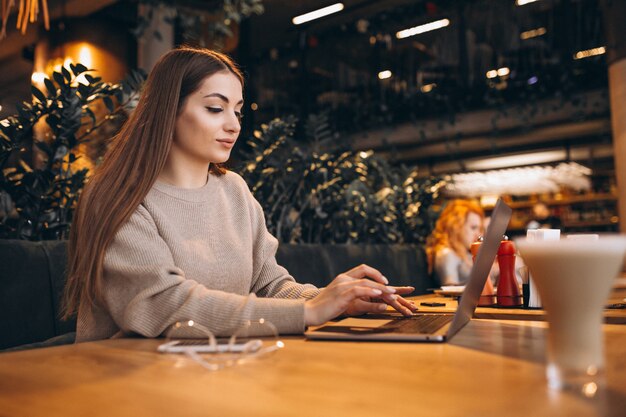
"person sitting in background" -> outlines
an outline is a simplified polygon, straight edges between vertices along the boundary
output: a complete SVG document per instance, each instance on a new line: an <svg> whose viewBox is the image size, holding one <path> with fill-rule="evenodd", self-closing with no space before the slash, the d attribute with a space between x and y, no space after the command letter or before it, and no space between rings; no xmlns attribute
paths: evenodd
<svg viewBox="0 0 626 417"><path fill-rule="evenodd" d="M472 243L477 240L483 231L484 211L475 201L457 199L452 201L445 207L436 223L435 228L428 240L426 249L430 272L435 274L441 285L464 285L468 279L472 266L472 258L469 250Z"/></svg>

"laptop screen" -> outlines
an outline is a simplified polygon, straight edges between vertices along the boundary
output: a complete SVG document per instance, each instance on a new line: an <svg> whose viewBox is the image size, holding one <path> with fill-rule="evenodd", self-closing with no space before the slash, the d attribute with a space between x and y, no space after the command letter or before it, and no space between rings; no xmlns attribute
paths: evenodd
<svg viewBox="0 0 626 417"><path fill-rule="evenodd" d="M500 198L493 209L491 221L489 225L471 271L470 276L459 302L457 311L447 334L447 339L449 339L457 333L471 318L477 305L487 278L489 274L503 235L505 234L512 213L511 209Z"/></svg>

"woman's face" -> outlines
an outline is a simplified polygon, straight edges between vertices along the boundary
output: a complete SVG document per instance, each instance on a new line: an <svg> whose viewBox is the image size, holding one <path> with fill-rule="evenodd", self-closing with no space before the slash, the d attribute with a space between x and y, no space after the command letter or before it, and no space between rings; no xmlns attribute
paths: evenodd
<svg viewBox="0 0 626 417"><path fill-rule="evenodd" d="M182 164L195 164L222 163L227 161L234 146L241 129L240 122L243 103L242 86L238 78L232 73L226 71L214 74L204 79L197 90L187 97L176 120L174 138L170 153L170 157Z"/></svg>
<svg viewBox="0 0 626 417"><path fill-rule="evenodd" d="M464 245L469 249L472 243L476 241L481 234L482 224L482 218L477 214L473 212L469 212L466 219L463 229L463 233Z"/></svg>

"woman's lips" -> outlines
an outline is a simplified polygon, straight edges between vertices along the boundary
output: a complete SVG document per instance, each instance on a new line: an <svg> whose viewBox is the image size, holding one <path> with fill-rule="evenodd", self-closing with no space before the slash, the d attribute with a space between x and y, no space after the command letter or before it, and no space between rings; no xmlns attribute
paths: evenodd
<svg viewBox="0 0 626 417"><path fill-rule="evenodd" d="M217 142L221 144L223 146L229 149L231 149L235 144L236 140L232 139L217 139Z"/></svg>

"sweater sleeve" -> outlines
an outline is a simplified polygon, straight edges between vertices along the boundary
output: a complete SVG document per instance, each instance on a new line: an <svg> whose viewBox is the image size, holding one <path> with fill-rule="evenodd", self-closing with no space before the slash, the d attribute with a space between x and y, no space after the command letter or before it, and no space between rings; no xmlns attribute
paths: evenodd
<svg viewBox="0 0 626 417"><path fill-rule="evenodd" d="M252 218L251 224L253 228L252 233L254 237L253 250L253 279L251 291L261 297L270 297L288 299L294 299L298 298L311 299L318 295L321 290L310 284L301 284L296 282L286 269L278 264L275 257L278 247L278 241L267 229L262 207L246 187L248 201Z"/></svg>
<svg viewBox="0 0 626 417"><path fill-rule="evenodd" d="M304 299L259 298L253 293L245 296L214 290L186 277L184 271L176 266L170 249L160 236L156 226L148 211L141 205L116 235L105 256L102 288L104 296L105 308L118 327L125 333L135 333L148 337L158 337L177 321L191 319L205 326L218 336L231 334L248 320L256 320L263 318L272 322L280 333L301 333L304 329Z"/></svg>

